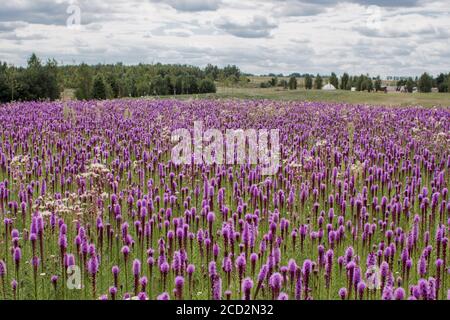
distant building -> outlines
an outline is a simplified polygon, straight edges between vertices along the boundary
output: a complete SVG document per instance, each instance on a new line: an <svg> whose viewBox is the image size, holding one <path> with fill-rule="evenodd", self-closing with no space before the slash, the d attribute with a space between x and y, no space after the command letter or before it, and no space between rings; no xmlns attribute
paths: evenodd
<svg viewBox="0 0 450 320"><path fill-rule="evenodd" d="M331 84L330 83L326 84L325 86L323 86L322 90L329 91L333 91L337 89Z"/></svg>
<svg viewBox="0 0 450 320"><path fill-rule="evenodd" d="M389 92L396 92L398 91L398 87L396 86L386 86L386 91Z"/></svg>

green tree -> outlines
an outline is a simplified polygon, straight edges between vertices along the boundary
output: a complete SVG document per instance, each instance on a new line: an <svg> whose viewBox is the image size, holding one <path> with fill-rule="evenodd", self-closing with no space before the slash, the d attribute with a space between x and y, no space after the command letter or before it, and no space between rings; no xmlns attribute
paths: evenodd
<svg viewBox="0 0 450 320"><path fill-rule="evenodd" d="M336 74L333 71L330 77L329 82L329 83L335 87L337 90L339 87L339 81Z"/></svg>
<svg viewBox="0 0 450 320"><path fill-rule="evenodd" d="M313 81L312 77L308 74L305 77L305 89L312 89L313 85Z"/></svg>
<svg viewBox="0 0 450 320"><path fill-rule="evenodd" d="M375 91L377 91L377 92L381 90L382 84L382 80L381 82L380 76L377 76L377 77L374 83Z"/></svg>
<svg viewBox="0 0 450 320"><path fill-rule="evenodd" d="M44 95L44 90L43 67L39 58L33 53L28 60L27 68L24 73L20 73L20 79L21 85L18 91L18 98L21 100L40 100Z"/></svg>
<svg viewBox="0 0 450 320"><path fill-rule="evenodd" d="M120 83L118 79L119 75L119 72L115 73L116 72L111 72L107 74L105 78L105 83L111 90L110 94L111 98L116 98L120 97Z"/></svg>
<svg viewBox="0 0 450 320"><path fill-rule="evenodd" d="M449 81L450 73L447 77L445 74L441 73L436 79L436 85L438 88L439 92L448 92L449 90Z"/></svg>
<svg viewBox="0 0 450 320"><path fill-rule="evenodd" d="M450 92L450 73L447 77L446 82L445 80L446 91L443 92Z"/></svg>
<svg viewBox="0 0 450 320"><path fill-rule="evenodd" d="M225 82L224 80L226 86L230 86L233 87L237 85L239 81L239 78L235 75L232 74L228 76L225 80Z"/></svg>
<svg viewBox="0 0 450 320"><path fill-rule="evenodd" d="M11 97L10 90L8 83L8 73L7 75L8 70L8 66L4 62L3 65L0 61L0 103L2 103L10 101Z"/></svg>
<svg viewBox="0 0 450 320"><path fill-rule="evenodd" d="M289 80L289 81L288 85L290 90L296 90L297 88L297 80L295 76L291 76Z"/></svg>
<svg viewBox="0 0 450 320"><path fill-rule="evenodd" d="M77 70L77 76L76 74L77 79L76 81L77 85L75 93L76 98L79 100L87 100L92 98L92 89L93 81L92 68L86 64L82 63Z"/></svg>
<svg viewBox="0 0 450 320"><path fill-rule="evenodd" d="M215 93L216 91L216 87L213 81L209 79L203 79L199 82L198 89L199 93Z"/></svg>
<svg viewBox="0 0 450 320"><path fill-rule="evenodd" d="M284 89L288 89L288 83L285 79L281 79L278 83L279 88L280 87L283 87Z"/></svg>
<svg viewBox="0 0 450 320"><path fill-rule="evenodd" d="M106 94L106 89L103 77L103 76L99 74L95 76L93 84L92 93L92 98L94 99L101 100L106 99L107 93Z"/></svg>
<svg viewBox="0 0 450 320"><path fill-rule="evenodd" d="M363 75L358 76L360 77L356 77L354 78L356 90L359 91L365 91L366 89L366 84L367 84L365 80L366 80L366 77Z"/></svg>
<svg viewBox="0 0 450 320"><path fill-rule="evenodd" d="M341 78L340 89L343 90L350 90L351 88L349 89L348 87L349 77L350 76L346 73L345 72Z"/></svg>
<svg viewBox="0 0 450 320"><path fill-rule="evenodd" d="M269 81L271 86L273 87L277 86L278 80L278 78L276 77L272 77L270 81Z"/></svg>
<svg viewBox="0 0 450 320"><path fill-rule="evenodd" d="M47 98L51 100L59 99L60 95L60 87L58 83L58 69L56 60L53 59L48 61L45 66L43 70L42 80L43 82L43 87L42 98Z"/></svg>
<svg viewBox="0 0 450 320"><path fill-rule="evenodd" d="M354 81L353 77L350 76L348 79L345 89L347 90L351 90L354 86Z"/></svg>
<svg viewBox="0 0 450 320"><path fill-rule="evenodd" d="M432 77L427 73L424 73L420 78L418 82L418 87L420 91L421 92L428 93L432 91L433 81Z"/></svg>
<svg viewBox="0 0 450 320"><path fill-rule="evenodd" d="M406 90L410 93L412 93L414 89L415 83L411 77L409 77L406 82L405 87L406 85Z"/></svg>
<svg viewBox="0 0 450 320"><path fill-rule="evenodd" d="M224 67L221 73L222 73L222 78L226 79L227 78L231 76L234 76L239 79L239 78L241 74L240 70L237 66L233 65L229 65L225 67Z"/></svg>
<svg viewBox="0 0 450 320"><path fill-rule="evenodd" d="M212 78L213 80L217 80L219 76L219 68L216 66L211 65L213 64L208 64L205 68L205 76L208 77Z"/></svg>
<svg viewBox="0 0 450 320"><path fill-rule="evenodd" d="M321 90L323 86L323 80L322 78L318 73L314 81L314 88L318 90Z"/></svg>
<svg viewBox="0 0 450 320"><path fill-rule="evenodd" d="M372 92L374 89L374 85L372 79L370 77L366 77L365 84L366 82L366 89L368 92Z"/></svg>

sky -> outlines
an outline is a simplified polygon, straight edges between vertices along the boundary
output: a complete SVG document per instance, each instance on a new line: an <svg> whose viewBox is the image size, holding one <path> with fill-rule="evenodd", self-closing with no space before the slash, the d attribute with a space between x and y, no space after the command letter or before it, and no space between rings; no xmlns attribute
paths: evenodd
<svg viewBox="0 0 450 320"><path fill-rule="evenodd" d="M450 72L450 0L209 0L8 0L0 4L0 60L17 65L25 65L30 54L34 52L43 59L54 58L61 64L71 64L85 62L90 64L122 62L126 64L149 63L178 63L204 66L209 63L221 66L234 63L245 72L256 74L301 72L328 74L332 72L357 74L413 76L426 72L436 75L441 72Z"/></svg>

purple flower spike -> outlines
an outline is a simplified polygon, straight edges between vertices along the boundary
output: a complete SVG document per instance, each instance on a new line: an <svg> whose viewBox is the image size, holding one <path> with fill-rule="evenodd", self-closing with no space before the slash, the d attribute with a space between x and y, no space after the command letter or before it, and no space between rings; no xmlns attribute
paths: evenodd
<svg viewBox="0 0 450 320"><path fill-rule="evenodd" d="M212 298L214 300L221 300L222 298L222 279L218 276L216 276L213 283L213 288L212 293L213 291Z"/></svg>
<svg viewBox="0 0 450 320"><path fill-rule="evenodd" d="M401 288L396 288L394 291L394 299L397 300L404 300L405 296L405 292L403 288L399 287Z"/></svg>
<svg viewBox="0 0 450 320"><path fill-rule="evenodd" d="M245 278L242 283L243 300L248 300L252 299L250 297L251 290L253 287L253 281L250 279L252 278Z"/></svg>
<svg viewBox="0 0 450 320"><path fill-rule="evenodd" d="M339 293L338 293L341 299L344 300L347 298L347 289L345 288L341 288L340 290L339 288Z"/></svg>
<svg viewBox="0 0 450 320"><path fill-rule="evenodd" d="M136 259L133 261L133 265L132 267L133 271L133 275L136 277L139 277L141 270L141 264L140 260Z"/></svg>
<svg viewBox="0 0 450 320"><path fill-rule="evenodd" d="M183 298L183 294L184 278L181 276L177 276L175 279L175 285L176 297L178 300L182 300Z"/></svg>
<svg viewBox="0 0 450 320"><path fill-rule="evenodd" d="M6 263L2 260L0 260L0 278L2 278L6 275L7 271Z"/></svg>
<svg viewBox="0 0 450 320"><path fill-rule="evenodd" d="M144 301L149 299L148 298L145 292L139 292L137 296L138 300Z"/></svg>
<svg viewBox="0 0 450 320"><path fill-rule="evenodd" d="M167 301L170 300L170 297L168 293L166 292L163 293L157 296L157 300L163 300Z"/></svg>
<svg viewBox="0 0 450 320"><path fill-rule="evenodd" d="M269 280L269 284L272 290L272 299L275 300L278 296L280 292L282 284L282 277L280 273L273 273Z"/></svg>
<svg viewBox="0 0 450 320"><path fill-rule="evenodd" d="M288 294L287 294L283 292L281 292L278 297L277 300L289 300Z"/></svg>

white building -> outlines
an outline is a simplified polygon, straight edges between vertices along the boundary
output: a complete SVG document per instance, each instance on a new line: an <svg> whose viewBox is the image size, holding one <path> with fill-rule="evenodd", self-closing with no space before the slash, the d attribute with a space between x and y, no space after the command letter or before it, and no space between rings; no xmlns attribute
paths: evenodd
<svg viewBox="0 0 450 320"><path fill-rule="evenodd" d="M334 85L327 83L329 84L327 84L324 86L323 86L322 90L329 91L333 91L337 89L333 86Z"/></svg>

